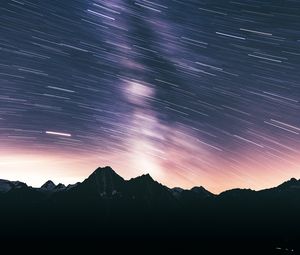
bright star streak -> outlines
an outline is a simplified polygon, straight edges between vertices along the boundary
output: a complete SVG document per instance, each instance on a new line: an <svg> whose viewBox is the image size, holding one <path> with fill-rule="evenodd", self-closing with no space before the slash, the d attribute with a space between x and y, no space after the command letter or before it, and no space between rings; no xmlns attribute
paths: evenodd
<svg viewBox="0 0 300 255"><path fill-rule="evenodd" d="M48 134L60 136L71 137L71 134L58 132L48 131L47 131L44 133Z"/></svg>

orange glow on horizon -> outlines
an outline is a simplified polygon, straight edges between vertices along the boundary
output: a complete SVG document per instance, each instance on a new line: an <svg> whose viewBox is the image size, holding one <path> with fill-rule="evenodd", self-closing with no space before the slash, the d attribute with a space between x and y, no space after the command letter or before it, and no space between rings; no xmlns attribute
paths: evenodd
<svg viewBox="0 0 300 255"><path fill-rule="evenodd" d="M228 165L225 169L221 162L216 162L214 169L204 170L193 168L180 169L174 165L169 160L165 160L162 164L156 165L157 169L151 172L151 169L138 169L141 167L153 166L150 161L149 164L145 161L141 164L137 164L136 168L132 166L132 162L127 160L127 155L104 155L101 157L97 155L66 154L50 152L47 153L34 151L28 152L17 151L13 152L11 151L7 153L1 153L0 158L0 179L17 180L25 182L29 185L37 188L50 179L57 183L71 184L85 179L99 166L104 166L109 165L121 176L125 179L129 179L145 173L149 173L156 180L169 187L180 187L189 189L195 186L202 186L212 192L217 194L225 190L236 188L249 188L257 190L276 186L285 181L293 177L300 178L300 159L297 165L289 166L284 162L277 161L269 162L265 161L258 164L253 164L251 168L248 163L241 164L240 169L229 168ZM259 167L265 164L264 170ZM257 155L257 160L259 163L259 158ZM140 158L140 162L144 159Z"/></svg>

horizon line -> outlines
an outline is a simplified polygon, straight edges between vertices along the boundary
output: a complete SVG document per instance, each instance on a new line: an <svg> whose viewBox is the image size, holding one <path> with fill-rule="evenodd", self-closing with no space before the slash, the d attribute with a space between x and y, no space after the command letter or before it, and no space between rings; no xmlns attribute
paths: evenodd
<svg viewBox="0 0 300 255"><path fill-rule="evenodd" d="M115 171L112 167L107 165L107 166L102 167L98 167L93 171L92 171L90 175L83 180L78 182L65 184L61 182L58 182L58 184L54 184L56 183L50 179L46 180L42 185L38 187L29 185L25 182L17 180L12 180L4 179L0 178L0 181L16 182L20 182L24 183L29 187L37 189L44 185L46 183L50 181L56 186L60 184L62 184L65 186L74 185L78 183L81 183L88 178L99 169L100 170L107 168L109 168L116 174L126 181L130 181L131 179L135 179L142 176L149 175L153 181L154 181L160 184L169 189L172 189L179 188L183 190L192 190L193 188L200 187L204 188L207 191L214 195L219 195L225 192L237 189L244 190L250 190L256 192L257 192L270 189L277 187L286 182L290 181L294 179L295 180L300 181L300 179L293 177L280 183L276 186L268 187L260 189L243 188L237 187L224 190L218 193L214 193L208 190L203 186L202 185L194 186L190 188L182 188L179 186L170 187L164 184L153 179L150 173L145 173L141 175L136 176L129 179L125 179Z"/></svg>

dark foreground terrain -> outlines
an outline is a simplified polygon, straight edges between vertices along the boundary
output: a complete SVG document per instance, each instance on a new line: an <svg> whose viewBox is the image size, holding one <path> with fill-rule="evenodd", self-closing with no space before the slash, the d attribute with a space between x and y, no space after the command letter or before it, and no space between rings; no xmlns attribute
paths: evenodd
<svg viewBox="0 0 300 255"><path fill-rule="evenodd" d="M210 254L234 251L243 254L298 254L300 245L300 180L292 179L274 188L260 191L236 189L224 192L219 195L215 195L201 187L196 187L190 190L183 190L179 188L170 189L153 180L148 174L127 181L118 175L109 167L99 168L81 183L65 187L61 184L55 186L50 180L40 188L28 187L25 183L0 180L0 241L10 240L47 241L51 240L62 241L81 242L105 243L109 242L131 244L138 243L147 245L148 249L160 243L171 249L182 249L183 254L187 254L187 249L192 247L203 254Z"/></svg>

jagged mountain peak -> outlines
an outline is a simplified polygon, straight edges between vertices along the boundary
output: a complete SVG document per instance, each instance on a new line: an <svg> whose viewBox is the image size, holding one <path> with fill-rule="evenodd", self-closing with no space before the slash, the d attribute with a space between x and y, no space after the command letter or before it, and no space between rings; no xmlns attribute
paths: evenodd
<svg viewBox="0 0 300 255"><path fill-rule="evenodd" d="M172 201L173 197L168 188L160 183L156 181L148 174L143 174L143 175L133 178L128 181L127 182L127 188L126 192L132 196L133 197L141 199L144 199L148 201L152 201L156 200L159 201L163 201L165 198L165 201Z"/></svg>
<svg viewBox="0 0 300 255"><path fill-rule="evenodd" d="M115 172L110 166L107 166L103 167L98 167L93 173L108 172L114 172L115 174Z"/></svg>
<svg viewBox="0 0 300 255"><path fill-rule="evenodd" d="M192 188L191 191L197 192L208 191L202 186L196 186Z"/></svg>
<svg viewBox="0 0 300 255"><path fill-rule="evenodd" d="M195 187L194 187L190 190L193 192L198 194L198 195L202 194L200 195L211 196L214 194L212 193L207 190L202 186L197 186Z"/></svg>
<svg viewBox="0 0 300 255"><path fill-rule="evenodd" d="M144 181L151 182L155 182L155 180L151 177L149 173L145 174L144 174L135 178L130 179L133 180Z"/></svg>
<svg viewBox="0 0 300 255"><path fill-rule="evenodd" d="M107 166L104 167L98 167L88 178L88 179L91 178L97 177L97 178L101 177L100 178L108 177L108 176L117 178L121 179L119 178L124 179L116 173L111 167Z"/></svg>
<svg viewBox="0 0 300 255"><path fill-rule="evenodd" d="M67 187L63 184L61 183L60 183L56 186L56 189L63 189Z"/></svg>
<svg viewBox="0 0 300 255"><path fill-rule="evenodd" d="M120 181L124 181L124 179L114 171L111 167L107 166L105 167L99 167L86 179L89 180L93 180L105 182L106 180L110 180L112 181L114 180L120 182Z"/></svg>
<svg viewBox="0 0 300 255"><path fill-rule="evenodd" d="M42 189L51 190L55 189L56 187L56 185L52 182L54 181L49 180L45 182L41 187Z"/></svg>
<svg viewBox="0 0 300 255"><path fill-rule="evenodd" d="M296 188L300 188L300 178L298 181L296 178L292 178L289 180L284 182L275 188L276 189L282 190L287 189Z"/></svg>
<svg viewBox="0 0 300 255"><path fill-rule="evenodd" d="M24 188L22 187L27 187L27 184L19 181L11 181L0 179L0 192L4 192L4 193L9 191L13 189Z"/></svg>
<svg viewBox="0 0 300 255"><path fill-rule="evenodd" d="M293 177L294 178L292 178L286 182L284 183L296 184L300 184L300 178L298 181L297 179Z"/></svg>
<svg viewBox="0 0 300 255"><path fill-rule="evenodd" d="M82 184L87 188L95 191L101 196L109 196L115 194L121 190L125 182L125 180L114 171L111 167L107 166L102 168L98 167Z"/></svg>

